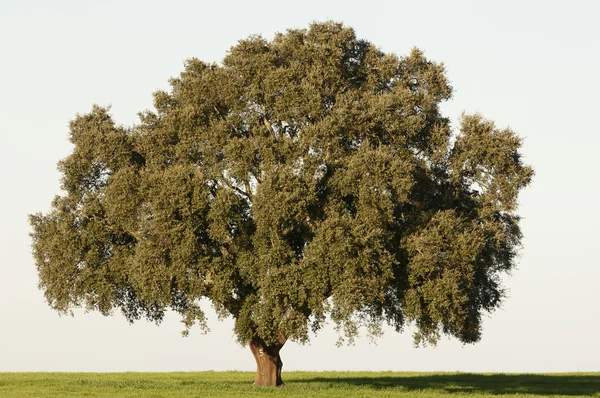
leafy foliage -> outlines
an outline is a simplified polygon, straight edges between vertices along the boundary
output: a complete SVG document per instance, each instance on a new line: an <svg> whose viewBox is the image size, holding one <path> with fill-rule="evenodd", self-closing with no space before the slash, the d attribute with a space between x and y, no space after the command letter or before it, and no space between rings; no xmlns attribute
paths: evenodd
<svg viewBox="0 0 600 398"><path fill-rule="evenodd" d="M51 213L31 215L33 245L41 286L51 307L63 312L78 306L108 314L119 308L131 322L143 317L159 323L168 308L180 313L186 326L206 326L199 299L208 297L221 315L235 317L235 333L242 344L259 335L268 344L286 338L304 343L311 329L317 332L328 315L350 340L364 324L375 335L386 321L400 331L408 321L417 324L416 342L435 342L443 332L469 343L480 339L482 312L495 309L504 295L498 276L512 268L521 237L516 212L518 192L529 183L534 171L520 160L520 139L511 130L500 130L479 115L463 115L458 134L453 133L448 119L440 115L439 104L452 96L443 65L429 61L415 48L406 58L384 53L369 42L357 39L353 30L338 23L313 23L308 30L290 30L268 41L257 35L237 43L219 66L190 58L180 76L171 80L171 91L154 93L155 110L140 113L140 124L130 127L116 126L107 109L95 105L90 113L78 116L70 124L73 153L59 164L65 194L53 201Z"/></svg>

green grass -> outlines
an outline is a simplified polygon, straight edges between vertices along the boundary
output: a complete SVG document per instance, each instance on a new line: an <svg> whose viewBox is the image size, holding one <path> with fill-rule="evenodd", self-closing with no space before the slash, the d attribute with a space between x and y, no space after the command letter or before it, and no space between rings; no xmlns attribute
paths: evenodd
<svg viewBox="0 0 600 398"><path fill-rule="evenodd" d="M449 397L453 395L475 398L496 396L565 397L591 396L600 397L600 373L545 374L480 374L458 373L408 373L384 372L284 372L285 386L277 389L252 387L253 373L243 372L199 372L195 373L0 373L0 397L216 397L253 397L257 396L280 397Z"/></svg>

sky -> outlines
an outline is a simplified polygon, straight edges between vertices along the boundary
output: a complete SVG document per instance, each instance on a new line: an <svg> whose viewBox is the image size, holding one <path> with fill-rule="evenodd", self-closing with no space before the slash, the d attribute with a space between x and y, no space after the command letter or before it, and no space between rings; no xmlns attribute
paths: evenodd
<svg viewBox="0 0 600 398"><path fill-rule="evenodd" d="M168 79L180 73L187 58L219 62L237 41L255 33L268 38L289 28L306 28L311 21L337 20L355 28L358 37L369 40L384 51L404 55L416 46L430 59L444 63L455 94L442 110L456 124L461 112L477 112L524 137L523 158L536 169L535 181L519 196L524 238L517 269L504 279L509 294L501 308L485 317L482 341L470 346L444 337L436 347L414 348L410 328L400 335L390 330L374 344L362 337L352 346L336 347L337 334L329 326L304 346L288 342L281 352L285 370L361 370L507 372L600 371L600 261L598 257L600 125L598 121L600 71L600 2L588 1L312 1L168 1L0 1L0 371L152 371L255 370L255 362L248 348L240 347L233 336L231 318L219 322L207 304L211 333L203 335L196 329L183 339L179 318L170 312L160 326L143 322L130 325L118 312L110 318L76 309L73 317L57 315L44 301L31 252L27 214L48 211L53 197L61 193L56 163L70 153L68 122L78 113L88 112L93 104L110 105L115 122L129 126L137 121L137 112L152 108L152 92L168 88Z"/></svg>

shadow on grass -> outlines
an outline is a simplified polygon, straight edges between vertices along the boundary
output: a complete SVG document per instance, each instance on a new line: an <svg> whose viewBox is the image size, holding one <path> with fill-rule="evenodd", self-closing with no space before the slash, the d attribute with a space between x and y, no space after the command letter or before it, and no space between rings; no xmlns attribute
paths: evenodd
<svg viewBox="0 0 600 398"><path fill-rule="evenodd" d="M474 374L465 373L461 374L418 375L378 376L377 375L360 377L353 376L343 377L318 377L299 380L294 380L293 383L310 382L337 383L376 389L385 389L392 388L407 391L429 390L450 393L484 393L497 395L512 394L551 395L584 396L600 396L600 374L590 375L567 375L553 374L545 375L523 374Z"/></svg>

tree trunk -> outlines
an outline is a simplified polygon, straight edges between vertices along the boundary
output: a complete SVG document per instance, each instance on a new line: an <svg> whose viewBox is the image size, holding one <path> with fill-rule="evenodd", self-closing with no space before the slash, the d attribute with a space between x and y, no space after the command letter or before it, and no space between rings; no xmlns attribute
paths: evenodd
<svg viewBox="0 0 600 398"><path fill-rule="evenodd" d="M283 385L281 374L283 364L280 357L279 353L285 342L285 339L280 339L280 342L269 346L268 347L262 339L258 337L254 337L250 343L250 348L257 364L257 372L254 384L256 386L265 386L274 387Z"/></svg>

